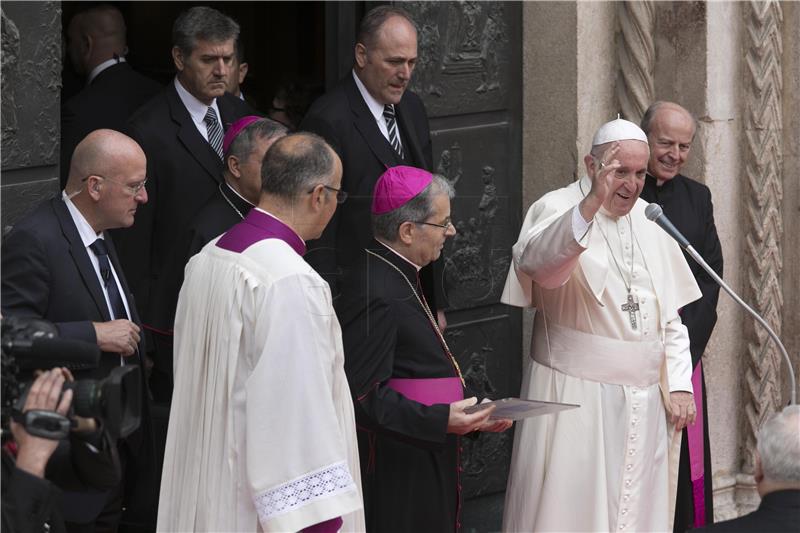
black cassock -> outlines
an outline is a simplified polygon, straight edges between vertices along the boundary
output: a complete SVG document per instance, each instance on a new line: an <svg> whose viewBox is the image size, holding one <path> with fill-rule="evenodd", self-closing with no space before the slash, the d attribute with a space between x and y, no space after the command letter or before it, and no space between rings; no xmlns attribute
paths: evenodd
<svg viewBox="0 0 800 533"><path fill-rule="evenodd" d="M655 178L648 175L640 198L661 205L665 214L688 240L692 246L718 275L723 276L723 257L714 221L711 194L709 188L678 173L673 179L666 181L659 187ZM716 308L720 289L716 282L692 259L684 253L702 294L702 298L687 305L680 312L682 322L688 329L693 366L697 367L717 320ZM687 430L684 429L680 463L674 527L674 532L683 532L695 525L695 509L690 467ZM704 482L705 518L707 523L713 523L712 483L705 381L703 376L703 399Z"/></svg>
<svg viewBox="0 0 800 533"><path fill-rule="evenodd" d="M212 195L193 217L187 228L175 242L169 255L166 259L162 274L157 281L156 290L151 298L152 306L148 313L150 319L152 344L156 354L155 363L150 382L152 393L157 402L170 403L174 376L172 375L173 363L172 353L173 343L172 333L179 294L184 278L184 270L189 260L195 255L209 242L227 231L245 217L253 206L235 192L225 183L221 183L216 193Z"/></svg>
<svg viewBox="0 0 800 533"><path fill-rule="evenodd" d="M345 369L354 400L367 530L375 533L394 532L434 532L457 531L460 502L459 489L460 445L458 436L446 433L450 407L445 404L424 405L405 397L386 385L391 378L455 378L458 373L423 308L404 277L420 292L419 280L415 267L376 240L368 248L382 258L363 252L341 285L341 292L334 305L342 328L345 356Z"/></svg>

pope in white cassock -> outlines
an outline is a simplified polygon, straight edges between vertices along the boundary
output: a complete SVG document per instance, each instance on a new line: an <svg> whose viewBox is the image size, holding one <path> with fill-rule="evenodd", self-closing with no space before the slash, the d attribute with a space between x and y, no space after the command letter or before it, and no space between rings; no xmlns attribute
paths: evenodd
<svg viewBox="0 0 800 533"><path fill-rule="evenodd" d="M695 419L691 380L692 368L687 331L680 321L679 309L702 295L677 244L644 214L646 203L638 198L644 183L649 153L646 134L634 124L619 118L602 126L594 137L592 151L584 159L588 175L566 187L548 193L530 207L513 252L513 262L502 298L505 303L536 308L530 358L525 365L521 397L578 404L581 408L525 420L517 426L504 513L504 531L671 531L681 428Z"/></svg>
<svg viewBox="0 0 800 533"><path fill-rule="evenodd" d="M304 261L305 241L319 236L345 195L339 191L343 166L334 151L318 136L300 132L277 141L268 152L262 165L262 191L260 203L236 226L204 247L189 263L179 299L175 324L174 372L175 384L169 422L157 525L159 531L311 531L318 533L364 530L364 524L353 406L343 367L341 331L333 309L328 284Z"/></svg>

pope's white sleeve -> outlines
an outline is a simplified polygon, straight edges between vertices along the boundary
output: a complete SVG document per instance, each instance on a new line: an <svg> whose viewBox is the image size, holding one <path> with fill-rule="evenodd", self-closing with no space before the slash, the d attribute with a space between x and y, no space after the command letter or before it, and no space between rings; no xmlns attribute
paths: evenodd
<svg viewBox="0 0 800 533"><path fill-rule="evenodd" d="M517 241L512 250L515 267L531 278L542 287L548 289L558 288L567 282L572 272L577 265L580 255L586 248L585 244L592 223L585 223L579 213L578 217L585 224L576 226L574 216L577 206L550 221L535 225Z"/></svg>
<svg viewBox="0 0 800 533"><path fill-rule="evenodd" d="M670 392L681 391L692 392L693 388L691 383L692 371L692 363L690 351L690 344L687 327L681 323L681 318L677 315L667 322L665 328L665 348Z"/></svg>

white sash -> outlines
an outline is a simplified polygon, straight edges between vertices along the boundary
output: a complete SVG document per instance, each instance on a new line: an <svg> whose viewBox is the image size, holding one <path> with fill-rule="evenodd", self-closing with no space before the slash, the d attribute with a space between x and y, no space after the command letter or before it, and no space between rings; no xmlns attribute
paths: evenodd
<svg viewBox="0 0 800 533"><path fill-rule="evenodd" d="M646 387L659 383L660 373L665 356L664 345L660 340L646 341L625 341L586 333L550 323L545 324L544 313L537 314L534 324L531 357L540 364L577 378L603 383L641 387Z"/></svg>

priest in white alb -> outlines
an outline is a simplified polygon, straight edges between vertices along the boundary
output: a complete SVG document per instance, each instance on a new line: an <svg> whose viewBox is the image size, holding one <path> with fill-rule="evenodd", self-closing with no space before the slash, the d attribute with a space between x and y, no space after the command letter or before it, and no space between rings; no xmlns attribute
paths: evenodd
<svg viewBox="0 0 800 533"><path fill-rule="evenodd" d="M345 374L341 332L333 307L328 284L304 261L305 241L318 237L346 195L340 191L342 168L338 155L318 136L300 132L278 140L266 154L262 167L262 191L259 204L238 224L208 244L188 263L175 317L174 386L163 471L157 527L159 531L244 531L332 533L338 531L364 531L364 523L353 406Z"/></svg>
<svg viewBox="0 0 800 533"><path fill-rule="evenodd" d="M677 244L655 224L644 217L645 202L638 198L644 183L649 154L647 136L632 122L618 119L599 127L590 153L584 159L587 175L566 187L548 193L530 207L513 252L513 262L502 297L506 304L536 308L530 358L526 361L521 394L524 398L580 404L580 408L526 420L517 426L504 513L503 531L671 531L681 428L695 419L691 380L692 368L687 331L680 321L679 309L701 295Z"/></svg>

